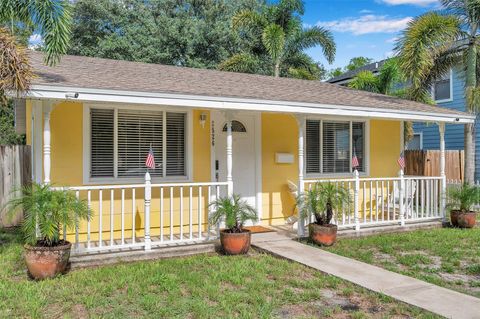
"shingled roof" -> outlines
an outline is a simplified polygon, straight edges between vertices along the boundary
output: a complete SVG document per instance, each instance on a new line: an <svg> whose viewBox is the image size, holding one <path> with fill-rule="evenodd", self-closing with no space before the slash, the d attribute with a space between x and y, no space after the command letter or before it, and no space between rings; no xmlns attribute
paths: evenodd
<svg viewBox="0 0 480 319"><path fill-rule="evenodd" d="M321 82L238 73L173 66L67 55L63 56L60 63L54 67L46 66L43 62L43 53L31 51L29 55L37 77L33 82L33 86L70 87L136 92L161 93L228 98L304 103L324 105L344 106L385 110L396 110L437 114L467 116L466 113L373 93L355 90L338 85Z"/></svg>

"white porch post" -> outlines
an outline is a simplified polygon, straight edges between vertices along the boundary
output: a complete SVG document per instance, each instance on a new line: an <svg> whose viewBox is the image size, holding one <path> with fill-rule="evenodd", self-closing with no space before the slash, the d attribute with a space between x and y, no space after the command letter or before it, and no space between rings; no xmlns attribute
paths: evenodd
<svg viewBox="0 0 480 319"><path fill-rule="evenodd" d="M359 196L360 182L359 173L357 169L355 169L354 174L355 181L354 186L354 217L355 229L356 231L360 231L359 207Z"/></svg>
<svg viewBox="0 0 480 319"><path fill-rule="evenodd" d="M441 179L440 210L443 219L446 219L446 190L447 186L445 168L445 123L438 123L439 132L440 138L440 175Z"/></svg>
<svg viewBox="0 0 480 319"><path fill-rule="evenodd" d="M297 116L298 128L298 193L299 195L303 194L304 190L304 138L305 120L305 116L300 115ZM305 221L303 217L299 214L298 225L297 230L297 234L300 238L305 236Z"/></svg>
<svg viewBox="0 0 480 319"><path fill-rule="evenodd" d="M44 184L49 184L51 181L50 175L51 169L51 139L50 118L51 112L53 109L53 104L50 102L46 102L48 103L43 105L43 117L44 121L43 130L43 161L44 181L43 179Z"/></svg>
<svg viewBox="0 0 480 319"><path fill-rule="evenodd" d="M145 175L145 180L144 213L145 222L144 229L144 242L145 244L144 249L147 251L151 250L151 246L150 225L150 216L151 194L151 177L148 171L147 171ZM184 211L179 212L182 214L183 212ZM183 227L183 225L180 226Z"/></svg>
<svg viewBox="0 0 480 319"><path fill-rule="evenodd" d="M227 192L228 196L232 196L233 194L233 177L232 173L233 167L233 150L232 127L232 114L228 112L226 113L227 127L227 143L226 147L227 159Z"/></svg>
<svg viewBox="0 0 480 319"><path fill-rule="evenodd" d="M404 172L402 168L399 173L399 179L400 177L399 186L399 208L400 220L400 224L401 226L405 226L405 205L404 201L405 197L405 187Z"/></svg>

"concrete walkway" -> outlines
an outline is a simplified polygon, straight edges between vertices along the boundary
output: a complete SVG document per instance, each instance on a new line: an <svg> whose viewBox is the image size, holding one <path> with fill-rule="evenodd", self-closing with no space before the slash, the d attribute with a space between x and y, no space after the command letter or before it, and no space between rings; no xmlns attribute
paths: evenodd
<svg viewBox="0 0 480 319"><path fill-rule="evenodd" d="M335 254L291 240L286 234L274 233L264 233L252 235L252 245L260 249L281 257L295 261L323 272L344 279L373 291L379 292L409 304L419 307L448 318L456 318L465 319L480 318L480 299L418 280L407 276L402 275L371 265Z"/></svg>

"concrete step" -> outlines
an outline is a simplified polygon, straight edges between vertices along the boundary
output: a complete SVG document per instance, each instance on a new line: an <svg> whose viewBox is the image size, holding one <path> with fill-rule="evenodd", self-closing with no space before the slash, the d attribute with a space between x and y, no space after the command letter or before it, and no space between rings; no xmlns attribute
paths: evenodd
<svg viewBox="0 0 480 319"><path fill-rule="evenodd" d="M98 253L92 253L70 256L71 269L101 266L140 261L162 259L167 258L188 256L198 254L212 253L218 250L218 244L215 240L210 242L200 243L187 245L183 244L151 248L153 249L150 251L146 251L142 248L128 250Z"/></svg>

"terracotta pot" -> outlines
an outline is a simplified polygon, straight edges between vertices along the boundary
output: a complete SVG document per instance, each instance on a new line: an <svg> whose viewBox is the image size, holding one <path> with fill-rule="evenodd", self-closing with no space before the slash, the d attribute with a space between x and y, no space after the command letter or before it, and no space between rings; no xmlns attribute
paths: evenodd
<svg viewBox="0 0 480 319"><path fill-rule="evenodd" d="M52 278L61 273L65 272L69 260L71 247L71 243L65 242L60 245L52 247L33 246L27 245L24 246L25 250L25 260L29 274L35 279L41 280L47 278Z"/></svg>
<svg viewBox="0 0 480 319"><path fill-rule="evenodd" d="M337 226L332 224L323 225L319 225L312 222L309 226L309 235L311 240L320 245L329 246L333 245L335 243L337 234Z"/></svg>
<svg viewBox="0 0 480 319"><path fill-rule="evenodd" d="M450 213L450 217L452 226L454 227L458 227L458 215L462 213L462 211L458 210L451 210Z"/></svg>
<svg viewBox="0 0 480 319"><path fill-rule="evenodd" d="M472 228L475 226L476 222L476 212L470 211L468 212L460 212L462 213L458 214L457 219L458 227L463 228Z"/></svg>
<svg viewBox="0 0 480 319"><path fill-rule="evenodd" d="M230 233L225 230L221 230L220 234L220 238L221 244L225 254L230 255L234 255L243 254L247 253L250 247L251 238L251 234L250 230L244 229L242 233Z"/></svg>

